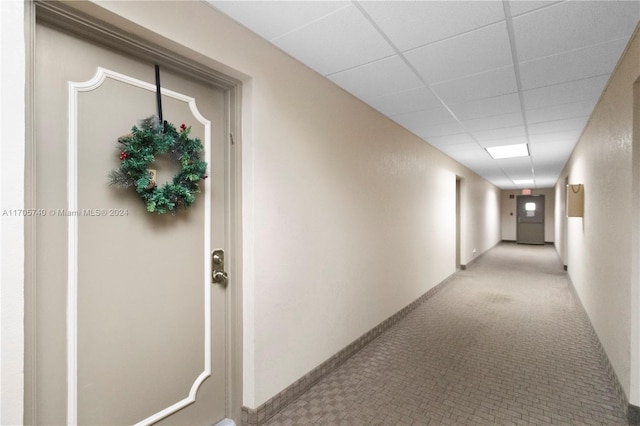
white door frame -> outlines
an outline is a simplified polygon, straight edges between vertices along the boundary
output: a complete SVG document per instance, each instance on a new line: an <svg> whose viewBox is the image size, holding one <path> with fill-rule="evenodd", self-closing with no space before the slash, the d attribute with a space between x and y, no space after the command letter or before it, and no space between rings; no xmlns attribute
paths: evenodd
<svg viewBox="0 0 640 426"><path fill-rule="evenodd" d="M226 240L228 249L227 266L230 278L228 290L227 359L227 416L240 423L242 402L242 242L241 145L241 113L242 81L216 70L216 62L194 52L188 57L176 53L176 46L167 41L164 46L162 40L146 29L139 31L145 36L133 36L121 28L104 22L94 15L78 11L65 3L30 0L25 5L26 63L26 114L25 209L35 208L35 183L36 165L34 160L35 146L35 106L33 88L35 72L35 42L36 20L42 21L80 37L154 63L193 79L212 84L224 91L228 117L226 125L229 131L228 143L227 176L229 198L227 205L229 209ZM35 283L35 259L33 245L35 230L35 222L25 217L25 355L24 424L37 424L36 414L35 379L35 329L34 325L36 292ZM184 46L180 46L181 53L189 49Z"/></svg>

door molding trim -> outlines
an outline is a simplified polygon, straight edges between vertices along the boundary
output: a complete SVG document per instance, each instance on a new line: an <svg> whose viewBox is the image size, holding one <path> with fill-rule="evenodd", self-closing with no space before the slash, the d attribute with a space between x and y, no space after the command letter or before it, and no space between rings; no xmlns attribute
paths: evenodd
<svg viewBox="0 0 640 426"><path fill-rule="evenodd" d="M33 84L35 80L35 43L36 23L44 23L78 37L115 50L122 54L160 65L164 68L189 79L217 87L225 92L225 106L227 117L225 125L228 137L226 160L229 167L226 176L230 191L227 207L228 234L225 238L230 261L227 265L230 283L227 289L228 322L225 326L227 339L227 383L226 408L227 416L240 424L242 401L242 340L242 169L242 142L241 123L242 101L242 80L248 80L247 76L190 49L145 29L140 29L135 35L125 29L130 29L131 22L121 23L115 18L106 23L97 5L89 2L53 2L41 0L28 0L25 9L25 31L27 42L27 104L26 113L27 119L25 185L25 208L35 207L35 176L36 172L35 155L35 108ZM38 424L37 413L37 393L35 303L37 299L35 260L35 221L25 222L25 308L25 331L26 335L25 360L25 424ZM195 398L198 386L206 377L199 376L189 394ZM145 419L149 424L165 416ZM205 265L210 268L207 251Z"/></svg>
<svg viewBox="0 0 640 426"><path fill-rule="evenodd" d="M152 92L156 91L155 85L98 66L95 76L86 82L69 82L68 91L69 106L68 139L68 212L73 213L68 216L68 276L67 299L67 424L74 425L78 423L78 388L77 384L78 354L78 221L79 214L78 191L78 93L96 91L108 78ZM204 238L204 269L203 273L204 295L204 370L194 381L187 397L138 422L136 426L148 425L156 422L195 402L197 392L200 386L211 374L211 285L209 278L211 274L211 266L208 255L211 251L211 242L210 238ZM195 99L171 90L161 88L162 95L187 103L195 119L204 126L204 152L211 152L211 122L198 111ZM211 236L211 203L210 199L211 187L210 180L205 180L203 198L208 201L204 204L204 236Z"/></svg>

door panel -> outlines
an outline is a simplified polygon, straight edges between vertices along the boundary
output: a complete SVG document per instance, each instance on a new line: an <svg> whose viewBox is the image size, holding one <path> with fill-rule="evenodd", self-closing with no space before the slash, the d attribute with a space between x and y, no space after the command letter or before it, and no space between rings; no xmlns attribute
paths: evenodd
<svg viewBox="0 0 640 426"><path fill-rule="evenodd" d="M545 244L544 234L545 236L544 225L545 212L544 195L536 196L517 196L517 243L524 244Z"/></svg>
<svg viewBox="0 0 640 426"><path fill-rule="evenodd" d="M195 204L188 210L160 216L148 213L133 189L118 189L108 185L108 173L119 166L116 138L128 132L138 120L156 113L153 64L143 63L83 41L43 25L37 25L36 60L36 206L50 213L36 221L36 407L38 424L130 424L157 421L168 424L212 424L225 417L226 391L226 290L210 284L210 249L225 248L225 169L225 117L227 113L224 92L162 70L164 118L178 126L183 123L193 127L191 136L200 138L206 145L205 159L209 164L209 175ZM169 161L157 161L159 185L172 177L178 168Z"/></svg>

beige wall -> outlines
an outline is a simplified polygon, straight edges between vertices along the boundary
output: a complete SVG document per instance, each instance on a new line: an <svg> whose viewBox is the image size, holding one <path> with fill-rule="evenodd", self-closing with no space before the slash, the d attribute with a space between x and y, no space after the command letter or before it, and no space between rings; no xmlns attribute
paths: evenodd
<svg viewBox="0 0 640 426"><path fill-rule="evenodd" d="M463 180L461 186L461 223L462 227L461 252L461 264L465 265L500 241L500 190L477 176L472 172L465 169L461 176L470 177ZM463 166L452 164L453 169Z"/></svg>
<svg viewBox="0 0 640 426"><path fill-rule="evenodd" d="M357 338L455 272L455 199L456 176L462 177L462 264L470 262L474 248L479 255L500 241L500 190L312 71L206 5L195 2L160 2L150 14L148 2L108 2L72 4L132 32L141 33L132 22L146 29L141 32L166 45L169 39L219 63L218 69L243 79L243 287L244 324L243 335L244 406L257 407Z"/></svg>
<svg viewBox="0 0 640 426"><path fill-rule="evenodd" d="M563 257L572 280L621 383L632 403L639 405L637 382L632 387L631 368L631 299L632 265L631 259L632 241L632 219L637 220L631 209L632 183L633 84L640 74L640 38L636 33L610 80L560 178L556 187L558 203L556 210L556 238L559 254ZM571 184L584 184L585 195L584 218L566 218L565 176Z"/></svg>
<svg viewBox="0 0 640 426"><path fill-rule="evenodd" d="M502 240L511 241L515 241L517 233L517 207L516 203L518 195L521 195L521 190L501 190L501 236ZM555 222L554 212L555 212L555 188L548 188L546 189L532 189L531 195L545 195L545 242L554 242ZM511 194L515 198L508 198Z"/></svg>

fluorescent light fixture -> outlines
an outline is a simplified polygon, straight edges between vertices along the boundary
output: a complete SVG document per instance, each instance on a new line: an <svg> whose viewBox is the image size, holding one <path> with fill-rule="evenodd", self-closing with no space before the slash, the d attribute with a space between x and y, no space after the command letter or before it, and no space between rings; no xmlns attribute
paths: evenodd
<svg viewBox="0 0 640 426"><path fill-rule="evenodd" d="M529 156L529 153L527 144L518 144L516 145L511 145L488 147L485 148L490 155L494 159L500 159L522 157Z"/></svg>
<svg viewBox="0 0 640 426"><path fill-rule="evenodd" d="M532 185L534 184L534 180L532 179L525 179L521 180L513 180L513 183L517 185Z"/></svg>

